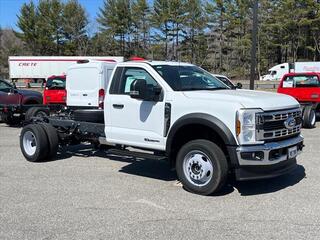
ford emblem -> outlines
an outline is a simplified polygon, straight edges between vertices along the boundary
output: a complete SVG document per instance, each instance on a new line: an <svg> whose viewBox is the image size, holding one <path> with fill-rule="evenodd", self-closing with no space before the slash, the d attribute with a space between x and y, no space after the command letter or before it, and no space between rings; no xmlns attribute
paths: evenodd
<svg viewBox="0 0 320 240"><path fill-rule="evenodd" d="M291 117L289 117L284 123L285 127L290 130L294 128L296 124L296 122L295 118Z"/></svg>

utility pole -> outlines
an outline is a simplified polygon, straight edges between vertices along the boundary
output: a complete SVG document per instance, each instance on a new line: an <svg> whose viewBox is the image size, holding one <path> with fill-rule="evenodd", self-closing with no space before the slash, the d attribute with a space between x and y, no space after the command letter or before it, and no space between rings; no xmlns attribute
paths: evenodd
<svg viewBox="0 0 320 240"><path fill-rule="evenodd" d="M257 39L258 23L258 0L254 0L253 7L253 21L252 38L251 55L251 59L250 78L250 89L253 90L254 90L254 82L256 74L256 68L257 64L256 55Z"/></svg>

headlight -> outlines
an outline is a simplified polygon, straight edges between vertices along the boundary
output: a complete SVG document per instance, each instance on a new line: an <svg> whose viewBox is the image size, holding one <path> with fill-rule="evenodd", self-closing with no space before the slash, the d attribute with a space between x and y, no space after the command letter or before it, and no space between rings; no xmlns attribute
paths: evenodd
<svg viewBox="0 0 320 240"><path fill-rule="evenodd" d="M262 112L262 110L260 109L242 109L237 112L236 123L236 133L238 140L241 145L250 144L259 144L264 142L258 141L256 141L256 114Z"/></svg>

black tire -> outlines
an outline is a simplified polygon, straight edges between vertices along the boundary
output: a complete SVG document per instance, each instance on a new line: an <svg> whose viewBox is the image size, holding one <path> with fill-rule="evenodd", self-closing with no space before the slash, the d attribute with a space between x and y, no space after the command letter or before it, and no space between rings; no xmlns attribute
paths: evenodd
<svg viewBox="0 0 320 240"><path fill-rule="evenodd" d="M27 160L31 162L39 162L46 159L48 155L49 151L49 147L48 149L49 144L47 136L45 131L44 131L42 126L38 124L32 124L25 126L22 130L20 136L20 148L23 154L26 159ZM29 150L27 146L35 147L34 152ZM32 141L28 141L27 139L33 139L35 140L32 145Z"/></svg>
<svg viewBox="0 0 320 240"><path fill-rule="evenodd" d="M74 120L79 121L89 122L98 123L104 123L104 110L102 109L85 109L81 110L75 110L73 113Z"/></svg>
<svg viewBox="0 0 320 240"><path fill-rule="evenodd" d="M178 177L185 189L193 193L204 195L208 195L213 193L217 193L225 184L227 179L228 173L228 164L225 155L221 149L214 143L210 141L200 139L191 141L182 146L182 147L178 153L176 161L176 168ZM200 181L198 180L192 179L191 175L193 174L193 165L197 165L198 161L191 166L185 163L190 161L185 160L191 153L191 156L196 156L199 151L202 161L206 162L205 164L211 163L212 167L212 173L207 169L209 168L201 167L200 170L203 178L209 178L205 184L200 186L193 181ZM204 165L203 164L200 159L200 166ZM187 174L186 171L191 171ZM206 173L202 174L203 170Z"/></svg>
<svg viewBox="0 0 320 240"><path fill-rule="evenodd" d="M316 113L314 109L313 110L312 106L309 106L305 107L305 108L303 112L303 127L306 128L314 128L316 124Z"/></svg>
<svg viewBox="0 0 320 240"><path fill-rule="evenodd" d="M49 116L50 112L49 109L41 107L33 107L29 109L28 109L25 115L25 119L26 121L30 121L33 117L44 117Z"/></svg>
<svg viewBox="0 0 320 240"><path fill-rule="evenodd" d="M57 155L59 144L59 140L58 136L57 131L53 126L47 123L41 123L38 125L42 126L43 129L46 133L47 139L49 144L48 148L49 147L47 158L48 160L52 159Z"/></svg>
<svg viewBox="0 0 320 240"><path fill-rule="evenodd" d="M11 126L17 126L21 121L20 117L16 117L11 115L12 114L6 114L2 116L2 121L8 125Z"/></svg>

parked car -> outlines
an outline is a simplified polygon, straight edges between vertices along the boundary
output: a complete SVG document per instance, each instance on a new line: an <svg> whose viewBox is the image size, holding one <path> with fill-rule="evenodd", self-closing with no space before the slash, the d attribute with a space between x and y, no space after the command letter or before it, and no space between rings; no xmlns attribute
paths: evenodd
<svg viewBox="0 0 320 240"><path fill-rule="evenodd" d="M66 103L66 77L65 75L57 76L53 75L48 78L46 82L45 87L43 94L43 104L47 105L52 104L60 104L65 105Z"/></svg>
<svg viewBox="0 0 320 240"><path fill-rule="evenodd" d="M237 83L237 85L234 85L232 81L227 77L223 75L213 74L212 75L217 78L232 89L242 89L242 87L243 87L241 83Z"/></svg>
<svg viewBox="0 0 320 240"><path fill-rule="evenodd" d="M315 127L317 114L320 117L320 72L309 72L305 73L289 73L284 75L279 85L278 89L278 93L281 93L289 95L293 97L298 101L299 101L302 107L303 111L303 126L307 128L311 128Z"/></svg>
<svg viewBox="0 0 320 240"><path fill-rule="evenodd" d="M187 190L194 193L206 195L219 191L225 184L230 173L238 180L251 180L274 177L290 172L297 166L296 157L303 149L303 138L300 134L301 122L301 110L298 103L294 98L282 94L231 89L209 73L194 65L180 62L144 61L128 61L115 65L108 84L103 109L78 109L64 115L43 117L24 127L20 136L20 147L25 159L34 162L52 158L57 154L59 145L89 142L109 146L109 153L142 158L167 159L176 170L178 178ZM102 64L99 73L93 76L108 80L108 66ZM94 68L86 72L83 67L83 74L90 76ZM90 62L83 65L93 66Z"/></svg>
<svg viewBox="0 0 320 240"><path fill-rule="evenodd" d="M20 120L25 108L38 105L38 104L42 104L42 94L36 91L24 90L16 89L16 87L8 82L4 80L0 80L0 116L3 121L10 125L15 124L20 121Z"/></svg>

